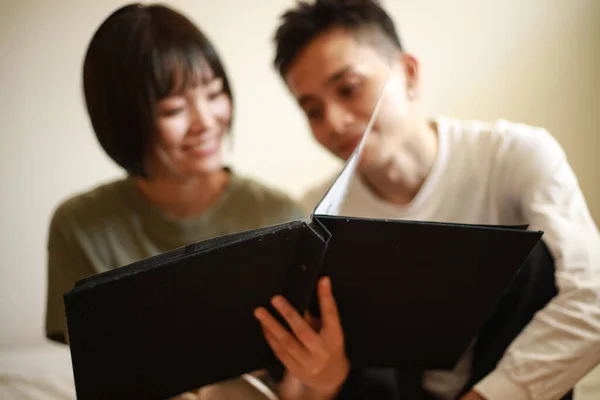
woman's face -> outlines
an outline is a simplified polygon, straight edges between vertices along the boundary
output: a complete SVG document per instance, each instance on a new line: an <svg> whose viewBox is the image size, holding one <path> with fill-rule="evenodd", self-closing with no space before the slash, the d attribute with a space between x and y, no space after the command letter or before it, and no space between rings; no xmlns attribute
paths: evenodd
<svg viewBox="0 0 600 400"><path fill-rule="evenodd" d="M152 162L152 168L161 175L174 175L180 177L192 177L220 170L223 166L221 149L223 136L228 130L231 117L231 99L224 90L223 79L215 76L211 69L205 68L199 84L189 87L180 93L172 94L157 102L155 111L156 121L156 134L151 158Z"/></svg>

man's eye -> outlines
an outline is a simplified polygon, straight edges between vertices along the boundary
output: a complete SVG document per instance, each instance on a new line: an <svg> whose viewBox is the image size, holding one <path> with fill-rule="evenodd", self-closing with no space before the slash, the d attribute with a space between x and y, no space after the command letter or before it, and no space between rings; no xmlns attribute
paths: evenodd
<svg viewBox="0 0 600 400"><path fill-rule="evenodd" d="M322 113L321 110L317 109L308 109L310 110L306 110L305 112L309 119L313 120L317 120L321 118L322 117Z"/></svg>
<svg viewBox="0 0 600 400"><path fill-rule="evenodd" d="M340 95L341 96L346 98L350 97L355 93L359 86L359 84L348 84L350 85L345 85L339 88L338 91Z"/></svg>

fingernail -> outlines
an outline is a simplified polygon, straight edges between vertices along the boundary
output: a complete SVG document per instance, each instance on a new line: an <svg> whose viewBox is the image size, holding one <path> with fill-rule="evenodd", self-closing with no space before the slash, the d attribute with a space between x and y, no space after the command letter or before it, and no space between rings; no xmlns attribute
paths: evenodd
<svg viewBox="0 0 600 400"><path fill-rule="evenodd" d="M255 309L254 314L256 318L261 319L264 317L264 309L263 309L259 307Z"/></svg>
<svg viewBox="0 0 600 400"><path fill-rule="evenodd" d="M321 284L323 288L329 288L331 286L331 282L329 277L325 277L321 279Z"/></svg>
<svg viewBox="0 0 600 400"><path fill-rule="evenodd" d="M277 295L272 298L272 304L276 306L282 306L283 304L283 300L281 296Z"/></svg>

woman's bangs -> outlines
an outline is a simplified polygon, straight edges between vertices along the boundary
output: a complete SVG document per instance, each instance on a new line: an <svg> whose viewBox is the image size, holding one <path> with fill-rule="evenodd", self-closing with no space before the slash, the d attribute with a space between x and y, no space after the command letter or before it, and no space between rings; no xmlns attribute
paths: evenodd
<svg viewBox="0 0 600 400"><path fill-rule="evenodd" d="M154 95L157 100L164 98L171 95L184 93L189 88L200 84L210 68L202 52L197 49L188 47L186 48L171 48L166 51L155 50L152 57L153 71L152 78Z"/></svg>

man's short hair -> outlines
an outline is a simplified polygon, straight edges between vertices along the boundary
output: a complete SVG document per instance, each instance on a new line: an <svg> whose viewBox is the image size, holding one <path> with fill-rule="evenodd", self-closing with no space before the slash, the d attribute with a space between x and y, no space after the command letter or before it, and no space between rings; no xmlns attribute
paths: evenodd
<svg viewBox="0 0 600 400"><path fill-rule="evenodd" d="M185 16L165 6L155 5L129 4L113 12L97 29L88 47L83 68L83 84L86 105L96 137L108 156L131 174L147 178L145 164L155 133L155 104L170 94L182 92L202 79L202 70L209 66L217 77L222 78L224 91L233 103L231 89L225 72L216 50L204 34Z"/></svg>
<svg viewBox="0 0 600 400"><path fill-rule="evenodd" d="M365 41L371 44L374 48L387 56L391 50L402 51L403 47L393 21L381 6L377 0L316 0L312 3L302 0L297 3L295 7L285 12L281 17L282 22L275 33L276 54L274 62L275 67L283 78L296 56L315 38L323 32L336 28L342 28L355 35L358 40Z"/></svg>

